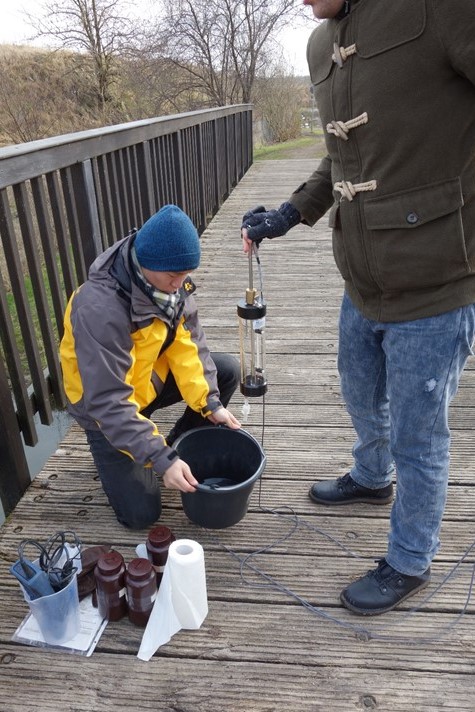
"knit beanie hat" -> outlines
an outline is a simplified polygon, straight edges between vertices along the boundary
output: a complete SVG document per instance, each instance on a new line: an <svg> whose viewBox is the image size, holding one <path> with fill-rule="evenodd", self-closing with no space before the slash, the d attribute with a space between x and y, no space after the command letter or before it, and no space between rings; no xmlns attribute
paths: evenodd
<svg viewBox="0 0 475 712"><path fill-rule="evenodd" d="M166 205L144 223L137 233L134 243L135 253L140 266L153 271L182 272L196 269L200 261L200 242L197 230L189 217L178 207L174 205Z"/></svg>

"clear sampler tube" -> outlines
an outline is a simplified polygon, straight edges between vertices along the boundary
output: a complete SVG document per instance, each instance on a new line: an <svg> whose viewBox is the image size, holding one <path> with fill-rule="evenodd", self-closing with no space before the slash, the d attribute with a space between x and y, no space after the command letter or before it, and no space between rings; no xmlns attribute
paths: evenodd
<svg viewBox="0 0 475 712"><path fill-rule="evenodd" d="M246 290L245 298L238 303L237 310L239 321L240 361L241 372L240 387L241 392L245 397L263 396L267 390L267 381L265 369L265 325L266 305L263 299L258 294L252 283L252 251L249 255L249 286Z"/></svg>

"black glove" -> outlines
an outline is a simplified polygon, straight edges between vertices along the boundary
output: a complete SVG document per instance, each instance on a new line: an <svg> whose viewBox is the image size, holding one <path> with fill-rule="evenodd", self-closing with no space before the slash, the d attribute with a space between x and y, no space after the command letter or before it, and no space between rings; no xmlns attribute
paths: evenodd
<svg viewBox="0 0 475 712"><path fill-rule="evenodd" d="M245 213L241 227L246 229L248 238L254 242L260 243L263 238L273 238L284 235L290 229L301 222L301 216L298 210L288 202L284 202L277 210L266 211L265 206L260 206Z"/></svg>

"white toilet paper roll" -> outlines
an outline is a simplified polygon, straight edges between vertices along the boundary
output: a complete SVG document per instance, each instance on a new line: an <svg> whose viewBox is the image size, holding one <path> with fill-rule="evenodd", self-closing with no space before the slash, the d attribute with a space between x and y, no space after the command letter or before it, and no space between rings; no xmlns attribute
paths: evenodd
<svg viewBox="0 0 475 712"><path fill-rule="evenodd" d="M168 558L169 562L172 600L174 609L182 628L187 629L196 629L200 627L208 612L207 593L203 546L193 540L181 539L172 543L169 548Z"/></svg>
<svg viewBox="0 0 475 712"><path fill-rule="evenodd" d="M141 660L149 660L158 648L169 641L172 636L182 628L187 629L196 629L200 627L208 612L206 581L203 547L193 540L181 539L172 543L169 548L167 561L156 600L144 633L138 655Z"/></svg>

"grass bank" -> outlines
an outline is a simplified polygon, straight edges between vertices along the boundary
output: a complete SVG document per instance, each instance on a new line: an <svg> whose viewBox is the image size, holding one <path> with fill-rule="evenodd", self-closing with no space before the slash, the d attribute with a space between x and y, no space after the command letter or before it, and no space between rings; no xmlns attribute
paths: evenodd
<svg viewBox="0 0 475 712"><path fill-rule="evenodd" d="M254 161L265 160L299 159L304 158L322 158L326 153L322 129L314 132L314 133L302 136L296 139L276 144L258 146L254 147L253 155Z"/></svg>

